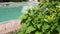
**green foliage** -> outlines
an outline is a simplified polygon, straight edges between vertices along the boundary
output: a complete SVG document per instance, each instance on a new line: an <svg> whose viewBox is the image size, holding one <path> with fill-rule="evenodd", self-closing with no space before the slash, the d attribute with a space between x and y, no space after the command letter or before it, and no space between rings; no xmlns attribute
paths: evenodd
<svg viewBox="0 0 60 34"><path fill-rule="evenodd" d="M56 0L57 1L51 1L53 0L49 1L51 0L48 1L46 0L46 3L39 3L39 5L35 7L33 7L30 9L28 9L26 15L25 13L23 17L22 15L22 19L21 24L22 25L21 28L17 33L18 34L60 34L60 2Z"/></svg>

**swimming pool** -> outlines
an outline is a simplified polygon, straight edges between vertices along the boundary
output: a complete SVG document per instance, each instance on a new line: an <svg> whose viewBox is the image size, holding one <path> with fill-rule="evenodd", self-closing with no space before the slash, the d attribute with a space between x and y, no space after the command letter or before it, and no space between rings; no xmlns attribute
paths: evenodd
<svg viewBox="0 0 60 34"><path fill-rule="evenodd" d="M18 19L20 15L21 17L22 13L21 11L23 6L11 7L7 6L3 6L1 7L0 8L0 22L10 20Z"/></svg>
<svg viewBox="0 0 60 34"><path fill-rule="evenodd" d="M37 6L37 3L34 2L18 2L18 3L14 3L14 2L10 3L9 2L7 3L7 2L6 3L2 3L2 4L0 3L1 4L0 6L0 22L2 22L2 21L7 21L7 20L14 20L14 19L19 19L19 16L21 16L23 14L23 12L25 13L24 11L25 11L24 9L26 9L27 7L24 7L24 6L29 6L30 7L30 6ZM23 9L23 7L25 8ZM2 6L1 5L2 5ZM23 9L23 10L22 9Z"/></svg>

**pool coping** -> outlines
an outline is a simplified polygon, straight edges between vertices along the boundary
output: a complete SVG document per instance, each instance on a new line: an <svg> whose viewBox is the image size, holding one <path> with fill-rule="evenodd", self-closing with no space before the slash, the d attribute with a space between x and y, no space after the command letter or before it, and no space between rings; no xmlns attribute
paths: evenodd
<svg viewBox="0 0 60 34"><path fill-rule="evenodd" d="M16 4L17 5L21 4L22 6L22 4L31 5L32 3L32 5L36 4L37 6L38 2L31 1L33 2L0 2L0 5L12 4Z"/></svg>

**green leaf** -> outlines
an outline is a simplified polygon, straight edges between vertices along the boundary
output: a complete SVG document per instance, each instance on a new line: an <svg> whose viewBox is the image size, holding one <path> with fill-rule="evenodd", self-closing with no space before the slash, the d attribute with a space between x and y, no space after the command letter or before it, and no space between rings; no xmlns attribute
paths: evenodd
<svg viewBox="0 0 60 34"><path fill-rule="evenodd" d="M27 27L26 23L22 23L20 31L22 33L24 33Z"/></svg>
<svg viewBox="0 0 60 34"><path fill-rule="evenodd" d="M37 26L40 30L40 26L43 24L37 24Z"/></svg>
<svg viewBox="0 0 60 34"><path fill-rule="evenodd" d="M57 29L60 33L60 26L58 26Z"/></svg>
<svg viewBox="0 0 60 34"><path fill-rule="evenodd" d="M42 34L42 32L40 32L36 31L35 34Z"/></svg>
<svg viewBox="0 0 60 34"><path fill-rule="evenodd" d="M35 30L35 28L31 26L29 26L26 31L26 33L29 33Z"/></svg>
<svg viewBox="0 0 60 34"><path fill-rule="evenodd" d="M27 26L27 24L26 23L22 23L21 28L26 28Z"/></svg>
<svg viewBox="0 0 60 34"><path fill-rule="evenodd" d="M49 0L46 0L46 2L49 2Z"/></svg>
<svg viewBox="0 0 60 34"><path fill-rule="evenodd" d="M44 21L48 22L48 19L44 19Z"/></svg>
<svg viewBox="0 0 60 34"><path fill-rule="evenodd" d="M46 34L50 34L50 30L49 32Z"/></svg>
<svg viewBox="0 0 60 34"><path fill-rule="evenodd" d="M55 28L54 24L51 28L51 30L52 32Z"/></svg>
<svg viewBox="0 0 60 34"><path fill-rule="evenodd" d="M47 23L44 23L43 28L44 29L46 30L47 29L50 27Z"/></svg>
<svg viewBox="0 0 60 34"><path fill-rule="evenodd" d="M31 21L31 18L30 17L26 17L29 19L26 20L26 24L27 23Z"/></svg>

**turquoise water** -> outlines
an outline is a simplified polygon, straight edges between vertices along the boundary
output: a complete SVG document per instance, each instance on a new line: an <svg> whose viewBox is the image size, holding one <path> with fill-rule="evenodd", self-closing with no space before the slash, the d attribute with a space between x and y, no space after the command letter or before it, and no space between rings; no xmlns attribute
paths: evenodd
<svg viewBox="0 0 60 34"><path fill-rule="evenodd" d="M21 11L23 6L19 6L17 7L0 7L0 22L9 20L18 19L19 17L20 15L21 17L22 13Z"/></svg>

